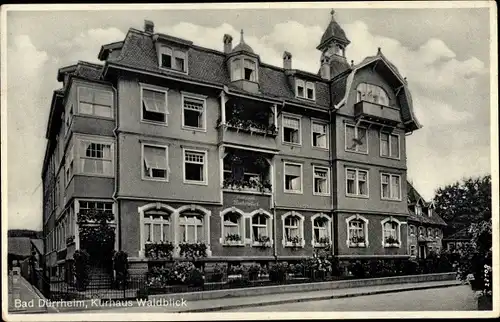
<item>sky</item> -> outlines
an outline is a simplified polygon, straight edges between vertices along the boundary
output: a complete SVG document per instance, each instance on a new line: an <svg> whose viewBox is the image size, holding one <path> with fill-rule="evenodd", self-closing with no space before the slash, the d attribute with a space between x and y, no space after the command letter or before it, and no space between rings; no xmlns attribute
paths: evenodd
<svg viewBox="0 0 500 322"><path fill-rule="evenodd" d="M319 70L320 52L315 49L330 19L330 8L335 8L335 18L344 29L351 42L346 51L347 60L359 63L364 57L375 55L378 47L407 79L413 97L415 113L423 128L407 137L407 162L409 178L425 199L431 200L437 188L464 178L491 173L490 158L490 16L489 8L411 8L342 8L347 4L326 6L323 2L323 8L267 9L233 9L175 10L155 9L135 10L7 11L7 83L5 87L7 92L6 126L7 126L8 228L42 229L42 196L41 171L46 143L45 134L53 90L62 86L56 79L58 69L75 63L79 60L99 63L97 56L102 44L123 40L129 28L143 29L144 19L153 20L156 31L191 40L197 45L223 51L223 34L233 35L233 44L239 43L239 30L244 28L245 40L265 63L282 66L282 54L285 49L293 54L293 67L315 73Z"/></svg>

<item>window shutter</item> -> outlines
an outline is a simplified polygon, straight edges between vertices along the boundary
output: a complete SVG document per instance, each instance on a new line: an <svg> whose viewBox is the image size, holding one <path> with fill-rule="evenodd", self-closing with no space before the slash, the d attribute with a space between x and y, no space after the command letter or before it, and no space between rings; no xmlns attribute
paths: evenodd
<svg viewBox="0 0 500 322"><path fill-rule="evenodd" d="M287 175L291 175L300 177L301 175L300 166L296 165L291 165L287 164L285 167L285 174Z"/></svg>
<svg viewBox="0 0 500 322"><path fill-rule="evenodd" d="M251 223L251 218L245 218L245 238L247 239L251 239L251 232L252 228Z"/></svg>

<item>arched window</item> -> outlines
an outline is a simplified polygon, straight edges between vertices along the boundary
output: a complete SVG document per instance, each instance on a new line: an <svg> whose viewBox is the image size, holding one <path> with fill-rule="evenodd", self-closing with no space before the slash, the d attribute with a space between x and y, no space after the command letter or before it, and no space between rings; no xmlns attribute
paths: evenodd
<svg viewBox="0 0 500 322"><path fill-rule="evenodd" d="M248 214L251 218L251 225L252 237L253 245L258 245L263 244L272 243L272 216L267 212L261 209L260 209Z"/></svg>
<svg viewBox="0 0 500 322"><path fill-rule="evenodd" d="M432 228L428 228L427 231L427 237L432 238L433 237Z"/></svg>
<svg viewBox="0 0 500 322"><path fill-rule="evenodd" d="M368 247L368 220L360 215L354 215L346 219L347 229L347 237L348 237L346 242L349 247Z"/></svg>
<svg viewBox="0 0 500 322"><path fill-rule="evenodd" d="M416 227L413 225L408 226L410 227L410 235L413 235L413 237L416 233Z"/></svg>
<svg viewBox="0 0 500 322"><path fill-rule="evenodd" d="M244 241L243 239L244 237L244 213L238 209L233 207L222 211L221 216L222 227L221 242L226 245L243 245Z"/></svg>
<svg viewBox="0 0 500 322"><path fill-rule="evenodd" d="M144 228L144 233L143 238L145 243L173 242L173 234L171 224L171 213L168 212L162 209L152 209L144 212L144 218L143 222Z"/></svg>
<svg viewBox="0 0 500 322"><path fill-rule="evenodd" d="M179 243L192 243L203 242L205 241L204 226L204 220L203 215L197 212L186 211L180 214L179 213L178 228Z"/></svg>
<svg viewBox="0 0 500 322"><path fill-rule="evenodd" d="M385 219L381 221L383 233L382 236L382 245L385 247L401 247L401 230L400 232L401 223L396 219L391 217Z"/></svg>
<svg viewBox="0 0 500 322"><path fill-rule="evenodd" d="M360 83L357 87L356 92L357 90L357 102L366 101L386 106L389 106L389 99L387 94L384 89L378 86L370 84L364 83Z"/></svg>
<svg viewBox="0 0 500 322"><path fill-rule="evenodd" d="M301 214L292 211L287 213L283 215L282 219L283 225L283 247L303 247L305 243L303 229L303 224L304 218Z"/></svg>
<svg viewBox="0 0 500 322"><path fill-rule="evenodd" d="M419 227L419 235L420 237L424 237L425 233L425 231L424 227Z"/></svg>
<svg viewBox="0 0 500 322"><path fill-rule="evenodd" d="M332 243L331 226L331 218L324 214L320 213L315 215L311 217L312 223L312 245L315 247L321 247Z"/></svg>

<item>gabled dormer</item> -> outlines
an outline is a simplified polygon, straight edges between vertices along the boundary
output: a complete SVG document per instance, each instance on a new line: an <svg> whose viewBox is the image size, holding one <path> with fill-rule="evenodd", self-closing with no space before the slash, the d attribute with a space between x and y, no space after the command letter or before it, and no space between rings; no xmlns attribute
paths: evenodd
<svg viewBox="0 0 500 322"><path fill-rule="evenodd" d="M432 217L434 214L435 206L434 201L431 201L429 205L428 204L427 213L428 217Z"/></svg>
<svg viewBox="0 0 500 322"><path fill-rule="evenodd" d="M152 39L156 49L158 65L160 69L187 74L189 70L189 64L188 55L189 49L193 44L192 42L180 38L158 33L154 34L154 26L153 22L145 20L145 32L152 34Z"/></svg>
<svg viewBox="0 0 500 322"><path fill-rule="evenodd" d="M249 45L245 43L243 30L241 30L240 43L233 49L231 49L231 45L232 37L228 35L224 35L224 50L227 56L227 66L232 84L246 91L257 93L259 92L259 67L260 59L258 55L254 53L253 49Z"/></svg>

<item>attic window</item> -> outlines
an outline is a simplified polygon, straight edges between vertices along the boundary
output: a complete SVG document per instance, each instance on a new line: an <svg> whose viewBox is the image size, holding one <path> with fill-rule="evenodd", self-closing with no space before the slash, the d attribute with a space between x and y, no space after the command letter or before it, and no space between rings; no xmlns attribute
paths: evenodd
<svg viewBox="0 0 500 322"><path fill-rule="evenodd" d="M417 204L415 207L415 211L417 216L421 216L422 214L422 209L421 205Z"/></svg>
<svg viewBox="0 0 500 322"><path fill-rule="evenodd" d="M186 52L179 50L173 50L172 48L164 46L160 48L160 68L171 69L185 73L187 70L187 65Z"/></svg>
<svg viewBox="0 0 500 322"><path fill-rule="evenodd" d="M257 74L256 65L255 61L247 59L233 59L231 66L231 73L232 81L240 80L242 79L253 82L257 82Z"/></svg>
<svg viewBox="0 0 500 322"><path fill-rule="evenodd" d="M296 97L301 98L303 98L311 100L315 100L315 86L314 82L307 82L303 80L297 79L296 82Z"/></svg>

